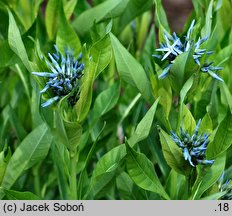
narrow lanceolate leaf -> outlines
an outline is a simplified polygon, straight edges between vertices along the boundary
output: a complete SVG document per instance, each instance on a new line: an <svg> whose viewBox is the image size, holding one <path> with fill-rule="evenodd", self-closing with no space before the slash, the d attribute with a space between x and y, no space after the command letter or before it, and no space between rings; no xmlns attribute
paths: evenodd
<svg viewBox="0 0 232 216"><path fill-rule="evenodd" d="M118 168L121 162L124 158L126 154L126 149L124 144L114 148L107 153L100 159L95 168L93 174L91 178L91 182L88 193L84 196L88 196L91 193L96 194L110 182L115 175Z"/></svg>
<svg viewBox="0 0 232 216"><path fill-rule="evenodd" d="M209 159L214 158L218 157L217 156L225 151L231 146L232 142L232 115L230 111L228 111L227 114L221 123L220 123L213 140L211 143L209 143L206 154Z"/></svg>
<svg viewBox="0 0 232 216"><path fill-rule="evenodd" d="M79 0L71 0L65 3L67 4L64 5L64 9L67 20L69 20L69 19L71 16L73 12L78 1Z"/></svg>
<svg viewBox="0 0 232 216"><path fill-rule="evenodd" d="M21 192L13 190L4 190L5 193L8 200L41 200L41 198L34 194L28 191L29 192Z"/></svg>
<svg viewBox="0 0 232 216"><path fill-rule="evenodd" d="M57 112L55 113L55 117L56 129L53 131L56 137L60 138L59 139L67 148L72 150L76 148L79 143L82 133L82 127L78 122L74 121L70 121L64 118L63 114L67 108L65 105L66 105L66 98L64 98L59 102Z"/></svg>
<svg viewBox="0 0 232 216"><path fill-rule="evenodd" d="M73 25L75 29L78 33L82 34L88 31L93 26L95 22L97 23L103 20L105 19L103 18L112 18L119 15L122 13L128 2L128 0L108 0L90 9L85 11L77 17L77 18L73 23Z"/></svg>
<svg viewBox="0 0 232 216"><path fill-rule="evenodd" d="M151 107L143 118L139 123L136 128L135 132L128 141L131 147L132 146L149 136L150 130L152 125L156 110L159 100L159 98L158 98Z"/></svg>
<svg viewBox="0 0 232 216"><path fill-rule="evenodd" d="M216 65L220 66L231 58L232 54L232 44L229 45L219 51L215 58L215 65Z"/></svg>
<svg viewBox="0 0 232 216"><path fill-rule="evenodd" d="M162 4L161 0L155 0L156 12L156 16L158 23L158 25L162 27L162 29L166 31L167 34L169 31L169 27L166 15L164 10Z"/></svg>
<svg viewBox="0 0 232 216"><path fill-rule="evenodd" d="M74 30L69 23L66 18L63 7L60 7L59 26L56 39L56 43L59 49L62 50L66 47L68 46L74 50L74 55L77 56L78 56L81 51L81 44L79 39L77 35Z"/></svg>
<svg viewBox="0 0 232 216"><path fill-rule="evenodd" d="M183 109L184 109L184 101L187 95L187 94L191 88L193 84L193 76L191 76L186 82L180 92L180 106L179 104L180 108L179 115L178 119L177 130L179 130L181 125L183 121L183 115L184 115L188 114L188 110L186 113ZM184 120L188 120L187 118ZM195 125L193 125L194 127L195 129Z"/></svg>
<svg viewBox="0 0 232 216"><path fill-rule="evenodd" d="M220 84L221 95L221 99L223 104L228 105L231 113L232 113L232 96L228 87L224 82L221 86Z"/></svg>
<svg viewBox="0 0 232 216"><path fill-rule="evenodd" d="M116 37L112 34L110 34L113 48L114 54L116 61L116 65L121 78L126 82L133 86L137 88L144 98L149 102L151 101L152 97L151 90L151 86L146 74L143 68L140 63L136 61L136 60L125 48Z"/></svg>
<svg viewBox="0 0 232 216"><path fill-rule="evenodd" d="M210 113L206 113L201 122L201 124L199 130L199 134L202 133L209 133L211 134L213 129L213 125L212 120L209 114Z"/></svg>
<svg viewBox="0 0 232 216"><path fill-rule="evenodd" d="M94 78L95 74L96 66L93 62L90 62L89 68L85 68L85 71L83 79L83 84L80 89L80 98L76 104L75 107L77 115L77 120L79 123L83 121L86 117L89 112L92 100L92 91Z"/></svg>
<svg viewBox="0 0 232 216"><path fill-rule="evenodd" d="M206 173L204 169L203 168L200 172L198 176L198 178L193 188L193 199L200 199L203 193L213 185L220 177L225 167L225 162L226 158L225 155L226 154L222 155L215 160L213 164L207 171Z"/></svg>
<svg viewBox="0 0 232 216"><path fill-rule="evenodd" d="M59 12L60 2L60 0L49 0L47 6L46 5L45 17L46 31L47 29L48 36L50 40L54 39L55 36L57 31L57 25L59 18L59 13L56 12Z"/></svg>
<svg viewBox="0 0 232 216"><path fill-rule="evenodd" d="M187 52L183 53L180 55L176 57L175 61L172 65L170 70L171 72L170 74L171 84L174 90L178 92L178 94L181 90L181 86L185 86L185 89L182 91L187 93L189 89L187 88L191 87L191 83L192 81L190 77L192 73L196 67L196 65L192 57L192 51L191 49ZM185 81L188 80L187 82Z"/></svg>
<svg viewBox="0 0 232 216"><path fill-rule="evenodd" d="M109 35L110 34L106 34L105 37L98 41L92 46L91 51L90 51L94 61L96 65L96 70L95 77L96 77L107 67L111 60L112 56L112 50L111 41Z"/></svg>
<svg viewBox="0 0 232 216"><path fill-rule="evenodd" d="M194 130L196 126L196 124L195 120L190 111L187 107L186 105L183 105L181 117L181 127L186 131L190 131L188 132L193 133ZM179 127L178 130L180 129Z"/></svg>
<svg viewBox="0 0 232 216"><path fill-rule="evenodd" d="M119 19L119 23L117 33L123 32L121 31L124 29L137 15L137 17L142 14L146 11L150 9L152 7L153 1L154 0L145 0L147 1L141 0L127 0L128 2L127 6L126 6L125 10L122 14Z"/></svg>
<svg viewBox="0 0 232 216"><path fill-rule="evenodd" d="M181 150L177 145L171 138L169 134L168 134L160 128L159 129L159 134L162 147L162 150L165 158L169 166L175 170L176 171L184 175L188 175L190 173L191 169L191 168L187 162L184 158L184 156Z"/></svg>
<svg viewBox="0 0 232 216"><path fill-rule="evenodd" d="M48 128L46 124L42 124L33 130L22 142L16 150L12 156L10 160L6 169L5 173L1 186L6 189L10 189L11 187L22 173L24 171L28 169L45 158L47 154L50 147L52 141L52 137Z"/></svg>
<svg viewBox="0 0 232 216"><path fill-rule="evenodd" d="M103 115L113 108L116 104L119 98L120 94L120 83L118 82L116 83L105 90L103 92L99 94L95 101L95 103L93 109L93 120L91 121L95 121L98 119Z"/></svg>
<svg viewBox="0 0 232 216"><path fill-rule="evenodd" d="M164 39L164 32L166 32L168 34L170 31L167 19L165 12L165 11L162 5L162 1L160 0L156 0L154 1L155 3L156 21L156 26L158 26L159 33L158 31L159 42L160 41L164 41L165 37Z"/></svg>
<svg viewBox="0 0 232 216"><path fill-rule="evenodd" d="M11 48L17 55L21 60L28 71L31 71L31 68L27 53L21 37L20 32L13 16L10 10L8 10L9 18L9 22L8 37L8 41Z"/></svg>
<svg viewBox="0 0 232 216"><path fill-rule="evenodd" d="M126 164L129 175L135 183L136 184L140 187L146 190L154 192L160 195L165 199L170 199L159 180L158 176L155 172L154 167L152 163L144 154L140 153L139 153L134 150L127 144L126 145L127 153L126 160Z"/></svg>
<svg viewBox="0 0 232 216"><path fill-rule="evenodd" d="M185 97L186 99L187 94L192 86L193 82L193 76L191 76L186 82L180 92L180 105L183 105L184 101Z"/></svg>
<svg viewBox="0 0 232 216"><path fill-rule="evenodd" d="M206 18L205 25L202 30L201 33L202 37L207 36L209 36L211 34L212 20L213 6L214 2L215 1L211 0L207 9Z"/></svg>

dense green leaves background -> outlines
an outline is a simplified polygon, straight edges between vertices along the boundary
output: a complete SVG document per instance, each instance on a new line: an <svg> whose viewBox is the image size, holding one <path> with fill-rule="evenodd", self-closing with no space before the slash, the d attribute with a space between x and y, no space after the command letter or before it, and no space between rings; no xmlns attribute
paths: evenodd
<svg viewBox="0 0 232 216"><path fill-rule="evenodd" d="M232 80L230 75L232 68L232 5L230 0L192 1L193 9L185 22L182 32L177 33L182 40L192 20L197 20L193 33L195 38L209 36L208 40L201 47L214 51L209 57L209 61L224 69L218 72L224 83L214 79L207 73L202 73L192 57L193 49L178 56L173 63L168 77L162 80L158 78L166 65L162 61L153 58L151 54L158 54L155 50L164 39L164 32L171 36L173 27L170 23L162 0L94 0L90 1L66 0L18 0L10 1L0 0L0 156L0 199L69 199L74 197L81 199L220 199L227 193L219 190L219 180L224 171L225 180L231 179L232 141ZM81 78L80 97L74 107L67 106L66 96L53 106L41 108L40 104L50 97L51 92L41 95L40 91L44 86L46 80L34 76L31 72L50 71L41 57L47 58L49 53L54 53L54 43L64 53L66 48L71 48L76 58L82 53L85 66L83 77ZM198 165L192 168L184 158L183 153L170 136L172 130L179 135L180 127L192 134L199 119L203 120L198 133L210 133L206 158L215 160L212 166ZM73 192L70 186L74 179L76 190Z"/></svg>

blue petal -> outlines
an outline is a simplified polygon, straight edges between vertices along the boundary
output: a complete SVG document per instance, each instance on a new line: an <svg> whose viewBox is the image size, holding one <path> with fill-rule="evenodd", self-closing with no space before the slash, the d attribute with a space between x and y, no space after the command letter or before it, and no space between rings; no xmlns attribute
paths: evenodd
<svg viewBox="0 0 232 216"><path fill-rule="evenodd" d="M56 69L59 73L62 73L62 71L58 63L49 52L48 55L54 65Z"/></svg>
<svg viewBox="0 0 232 216"><path fill-rule="evenodd" d="M44 77L53 78L57 76L56 74L48 72L32 72L33 75Z"/></svg>
<svg viewBox="0 0 232 216"><path fill-rule="evenodd" d="M156 58L157 58L161 59L162 57L162 55L153 54L152 56Z"/></svg>
<svg viewBox="0 0 232 216"><path fill-rule="evenodd" d="M185 160L188 160L190 164L190 165L194 167L194 165L191 160L191 157L187 148L184 148L184 156Z"/></svg>
<svg viewBox="0 0 232 216"><path fill-rule="evenodd" d="M59 99L59 96L56 96L48 100L40 106L44 107L48 106L52 104Z"/></svg>
<svg viewBox="0 0 232 216"><path fill-rule="evenodd" d="M188 41L190 38L190 36L192 32L195 22L195 20L193 20L188 30L186 40Z"/></svg>
<svg viewBox="0 0 232 216"><path fill-rule="evenodd" d="M78 57L77 61L80 61L82 59L83 55L81 52Z"/></svg>
<svg viewBox="0 0 232 216"><path fill-rule="evenodd" d="M201 122L201 119L199 119L199 120L194 131L194 135L195 133L197 136Z"/></svg>
<svg viewBox="0 0 232 216"><path fill-rule="evenodd" d="M208 73L214 78L222 82L224 82L224 80L218 76L218 75L213 72L209 70Z"/></svg>
<svg viewBox="0 0 232 216"><path fill-rule="evenodd" d="M212 165L214 162L214 160L198 160L196 161L200 164L208 165Z"/></svg>
<svg viewBox="0 0 232 216"><path fill-rule="evenodd" d="M45 62L50 69L51 69L53 73L57 74L58 72L52 65L49 61L45 60Z"/></svg>
<svg viewBox="0 0 232 216"><path fill-rule="evenodd" d="M45 88L40 91L41 94L45 92L49 89L49 85L47 85L44 87Z"/></svg>
<svg viewBox="0 0 232 216"><path fill-rule="evenodd" d="M201 38L199 43L201 44L205 42L205 41L210 37L207 36L203 37L202 40Z"/></svg>
<svg viewBox="0 0 232 216"><path fill-rule="evenodd" d="M167 77L168 76L171 65L168 65L163 71L161 75L159 75L158 79L159 77L159 79L163 79Z"/></svg>

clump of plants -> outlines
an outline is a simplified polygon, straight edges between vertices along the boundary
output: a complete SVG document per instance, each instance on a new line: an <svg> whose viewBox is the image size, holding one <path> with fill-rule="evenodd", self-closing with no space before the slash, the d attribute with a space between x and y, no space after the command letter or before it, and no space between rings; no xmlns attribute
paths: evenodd
<svg viewBox="0 0 232 216"><path fill-rule="evenodd" d="M0 199L41 199L82 200L86 199L135 200L196 200L201 199L228 200L232 198L231 172L232 148L232 94L231 65L232 19L228 14L228 19L223 18L232 8L230 0L218 1L192 1L193 9L181 31L177 33L172 31L160 0L137 1L113 0L74 1L59 0L36 1L32 4L27 1L1 1L0 6L1 23L0 28L0 89Z"/></svg>

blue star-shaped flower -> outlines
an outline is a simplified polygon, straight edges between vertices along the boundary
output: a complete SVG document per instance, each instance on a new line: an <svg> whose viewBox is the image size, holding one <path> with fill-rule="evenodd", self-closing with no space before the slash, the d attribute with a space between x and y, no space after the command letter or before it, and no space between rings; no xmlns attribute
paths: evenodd
<svg viewBox="0 0 232 216"><path fill-rule="evenodd" d="M50 60L44 59L50 71L46 72L32 72L34 75L42 77L47 78L46 84L44 88L39 92L42 94L48 90L52 90L51 91L54 96L40 106L44 107L48 106L59 100L63 97L72 93L74 93L68 99L69 103L73 106L79 98L79 81L83 74L84 64L80 62L82 57L81 53L77 59L74 56L72 51L65 49L65 56L59 51L56 45L55 46L56 53L51 54L47 53Z"/></svg>

